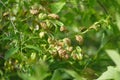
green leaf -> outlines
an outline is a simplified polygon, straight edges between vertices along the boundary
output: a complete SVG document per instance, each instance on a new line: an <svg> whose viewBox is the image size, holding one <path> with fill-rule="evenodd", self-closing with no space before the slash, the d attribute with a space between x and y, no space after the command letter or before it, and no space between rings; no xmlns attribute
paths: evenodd
<svg viewBox="0 0 120 80"><path fill-rule="evenodd" d="M7 51L5 55L5 59L8 59L9 58L16 53L19 49L17 46L16 48L12 48Z"/></svg>
<svg viewBox="0 0 120 80"><path fill-rule="evenodd" d="M61 11L61 10L64 6L66 3L64 2L58 2L51 4L50 7L53 13L57 13Z"/></svg>
<svg viewBox="0 0 120 80"><path fill-rule="evenodd" d="M64 69L65 72L70 75L74 78L76 79L74 80L87 80L79 75L79 74L72 70Z"/></svg>
<svg viewBox="0 0 120 80"><path fill-rule="evenodd" d="M26 45L25 48L28 48L33 49L39 52L41 50L37 47L32 45Z"/></svg>
<svg viewBox="0 0 120 80"><path fill-rule="evenodd" d="M106 51L109 56L114 62L117 66L115 67L109 66L107 71L102 74L97 80L104 80L111 79L116 80L120 80L120 75L119 77L120 73L120 62L119 64L120 60L120 55L116 52L118 51L112 50L106 50Z"/></svg>
<svg viewBox="0 0 120 80"><path fill-rule="evenodd" d="M62 80L61 74L59 70L55 70L51 79L52 80Z"/></svg>
<svg viewBox="0 0 120 80"><path fill-rule="evenodd" d="M115 77L117 72L116 68L115 68L111 66L109 66L107 71L102 74L97 80L108 80L109 79L120 80L120 78L118 79L114 79L117 77Z"/></svg>
<svg viewBox="0 0 120 80"><path fill-rule="evenodd" d="M117 66L120 70L120 55L116 52L118 51L112 50L106 50L106 51L109 56Z"/></svg>

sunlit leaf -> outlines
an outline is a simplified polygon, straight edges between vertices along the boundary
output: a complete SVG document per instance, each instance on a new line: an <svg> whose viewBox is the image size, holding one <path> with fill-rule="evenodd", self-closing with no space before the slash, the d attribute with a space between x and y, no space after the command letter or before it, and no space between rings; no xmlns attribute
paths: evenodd
<svg viewBox="0 0 120 80"><path fill-rule="evenodd" d="M112 50L106 50L107 53L111 59L112 59L119 69L120 69L120 55L116 52L118 51Z"/></svg>
<svg viewBox="0 0 120 80"><path fill-rule="evenodd" d="M51 4L51 6L50 7L53 13L57 13L61 11L60 10L64 7L65 3L66 2L58 2Z"/></svg>
<svg viewBox="0 0 120 80"><path fill-rule="evenodd" d="M105 72L96 80L110 80L111 79L116 80L120 80L120 75L119 77L120 73L120 72L118 72L117 68L110 66L109 66L106 72Z"/></svg>

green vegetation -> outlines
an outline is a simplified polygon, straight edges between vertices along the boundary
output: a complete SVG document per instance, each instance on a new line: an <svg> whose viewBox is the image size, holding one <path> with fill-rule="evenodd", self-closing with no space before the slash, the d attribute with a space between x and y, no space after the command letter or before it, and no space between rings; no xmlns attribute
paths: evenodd
<svg viewBox="0 0 120 80"><path fill-rule="evenodd" d="M93 79L102 80L120 80L120 54L119 56L120 50L120 14L119 16L120 10L120 1L118 0L61 0L0 0L0 80L95 80Z"/></svg>

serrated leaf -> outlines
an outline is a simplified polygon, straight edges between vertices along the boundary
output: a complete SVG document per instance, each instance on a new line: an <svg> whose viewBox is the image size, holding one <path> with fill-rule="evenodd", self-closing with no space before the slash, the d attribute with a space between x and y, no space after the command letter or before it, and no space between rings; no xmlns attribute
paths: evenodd
<svg viewBox="0 0 120 80"><path fill-rule="evenodd" d="M117 66L120 70L120 55L116 52L118 51L112 50L106 50L106 51L109 56Z"/></svg>
<svg viewBox="0 0 120 80"><path fill-rule="evenodd" d="M61 10L64 6L66 3L64 2L58 2L51 4L51 7L50 5L51 10L53 13L57 13L61 11Z"/></svg>
<svg viewBox="0 0 120 80"><path fill-rule="evenodd" d="M7 51L5 55L5 59L8 59L9 58L16 53L19 49L17 46L16 48L12 48Z"/></svg>

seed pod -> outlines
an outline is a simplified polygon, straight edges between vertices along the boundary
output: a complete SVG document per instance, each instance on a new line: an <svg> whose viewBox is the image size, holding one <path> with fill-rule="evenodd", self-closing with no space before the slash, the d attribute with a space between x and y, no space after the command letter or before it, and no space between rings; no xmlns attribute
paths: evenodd
<svg viewBox="0 0 120 80"><path fill-rule="evenodd" d="M39 10L41 11L45 11L46 10L43 6L39 6Z"/></svg>
<svg viewBox="0 0 120 80"><path fill-rule="evenodd" d="M49 50L49 51L52 56L56 56L57 54L57 50Z"/></svg>
<svg viewBox="0 0 120 80"><path fill-rule="evenodd" d="M34 29L35 30L39 30L39 25L36 25Z"/></svg>
<svg viewBox="0 0 120 80"><path fill-rule="evenodd" d="M77 35L75 36L76 40L77 41L81 44L83 44L83 37L81 35Z"/></svg>
<svg viewBox="0 0 120 80"><path fill-rule="evenodd" d="M48 41L49 45L50 44L54 43L55 40L53 38L49 37L47 41Z"/></svg>
<svg viewBox="0 0 120 80"><path fill-rule="evenodd" d="M4 14L3 12L3 17L10 15L9 14L9 12L5 12Z"/></svg>
<svg viewBox="0 0 120 80"><path fill-rule="evenodd" d="M40 32L39 35L40 38L43 38L45 36L45 32Z"/></svg>
<svg viewBox="0 0 120 80"><path fill-rule="evenodd" d="M74 60L77 60L77 55L75 54L73 54L72 57Z"/></svg>
<svg viewBox="0 0 120 80"><path fill-rule="evenodd" d="M71 40L69 38L65 38L64 37L63 42L69 46L71 45Z"/></svg>
<svg viewBox="0 0 120 80"><path fill-rule="evenodd" d="M72 53L73 47L67 47L67 49L70 53L71 51Z"/></svg>
<svg viewBox="0 0 120 80"><path fill-rule="evenodd" d="M47 16L53 19L59 19L59 16L56 14L50 14Z"/></svg>
<svg viewBox="0 0 120 80"><path fill-rule="evenodd" d="M57 42L57 46L64 46L64 43L59 41Z"/></svg>
<svg viewBox="0 0 120 80"><path fill-rule="evenodd" d="M60 29L61 32L66 32L68 30L63 26L61 26Z"/></svg>
<svg viewBox="0 0 120 80"><path fill-rule="evenodd" d="M72 55L72 58L75 60L82 60L82 54L78 54L76 53Z"/></svg>
<svg viewBox="0 0 120 80"><path fill-rule="evenodd" d="M64 58L67 59L69 59L69 55L67 54L65 54Z"/></svg>
<svg viewBox="0 0 120 80"><path fill-rule="evenodd" d="M58 51L63 48L60 46L55 46L55 49Z"/></svg>
<svg viewBox="0 0 120 80"><path fill-rule="evenodd" d="M63 58L65 56L66 52L66 50L62 49L61 48L58 52L59 56Z"/></svg>
<svg viewBox="0 0 120 80"><path fill-rule="evenodd" d="M19 63L17 59L15 60L15 64L18 64Z"/></svg>
<svg viewBox="0 0 120 80"><path fill-rule="evenodd" d="M47 30L45 29L49 29L48 28L45 22L40 22L40 26L44 29Z"/></svg>
<svg viewBox="0 0 120 80"><path fill-rule="evenodd" d="M39 13L40 12L36 9L31 9L30 12L31 14L35 15Z"/></svg>
<svg viewBox="0 0 120 80"><path fill-rule="evenodd" d="M36 53L32 53L31 56L31 60L35 60L36 56Z"/></svg>
<svg viewBox="0 0 120 80"><path fill-rule="evenodd" d="M41 21L42 20L47 18L47 14L44 13L40 13L38 17Z"/></svg>
<svg viewBox="0 0 120 80"><path fill-rule="evenodd" d="M77 54L77 58L78 60L82 60L82 54Z"/></svg>

